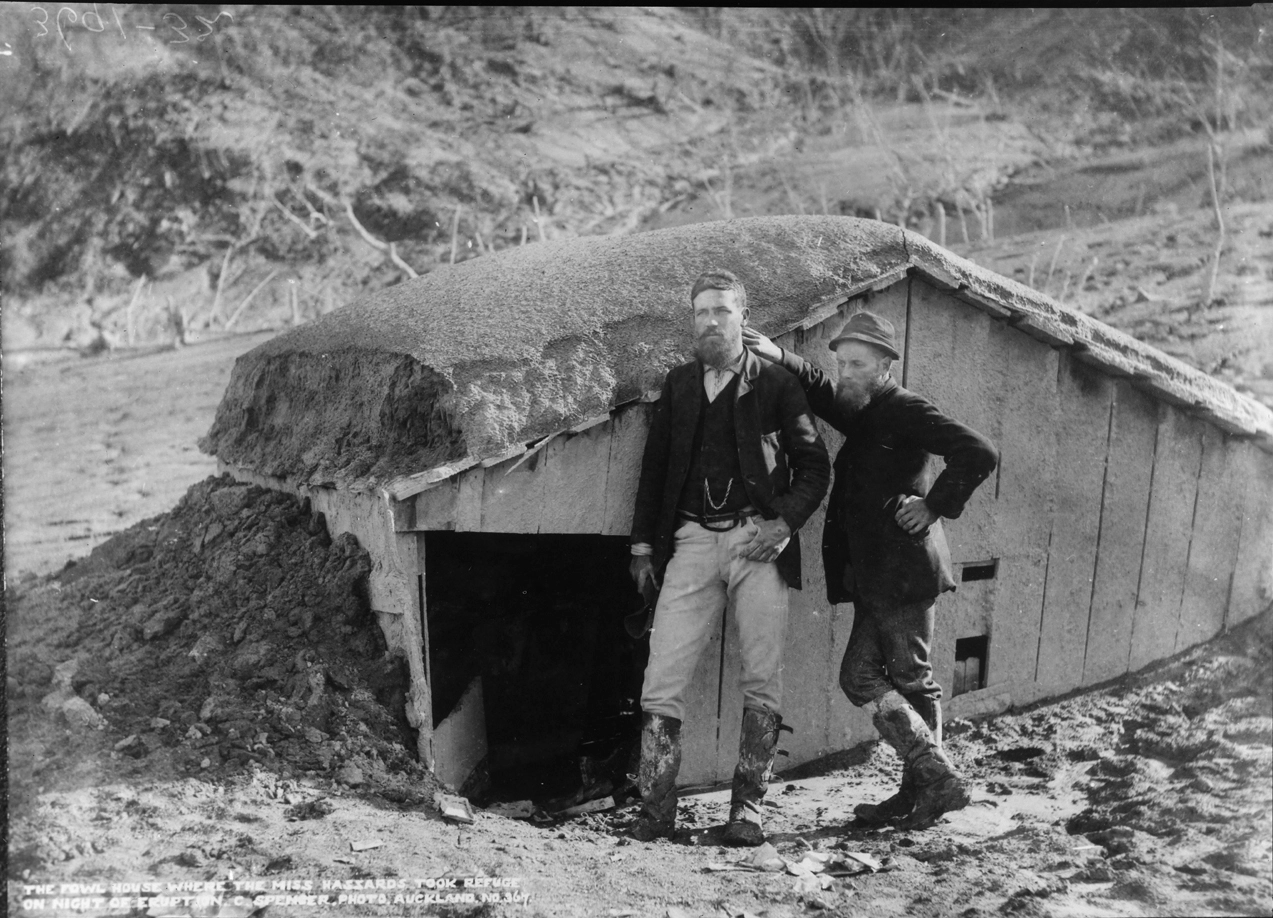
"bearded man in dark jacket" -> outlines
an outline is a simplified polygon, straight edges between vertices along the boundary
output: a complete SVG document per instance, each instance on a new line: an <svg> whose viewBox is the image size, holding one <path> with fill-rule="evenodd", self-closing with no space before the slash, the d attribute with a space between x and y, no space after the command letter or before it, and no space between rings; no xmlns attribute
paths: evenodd
<svg viewBox="0 0 1273 918"><path fill-rule="evenodd" d="M631 574L644 594L661 581L641 699L643 725L638 783L644 804L631 833L642 842L672 835L675 825L676 787L685 696L700 656L727 605L739 629L744 713L725 842L757 846L764 840L760 813L781 727L782 659L790 588L800 588L799 529L820 505L830 479L830 463L800 384L783 368L765 365L742 346L741 330L748 317L745 288L731 272L713 271L700 276L690 292L697 359L670 371L651 417L633 518Z"/></svg>
<svg viewBox="0 0 1273 918"><path fill-rule="evenodd" d="M941 747L941 687L934 679L929 658L937 596L956 587L941 518L957 518L974 491L996 467L999 453L985 437L943 414L928 400L899 386L890 374L892 361L899 358L892 324L870 312L854 314L830 345L837 358L838 380L750 329L743 330L745 343L756 355L786 368L798 378L815 413L846 437L834 465L834 479L823 535L823 554L829 602L853 602L855 619L839 675L841 688L853 705L870 708L874 726L904 762L900 791L879 805L861 804L856 809L858 821L877 826L892 821L902 828L926 828L944 813L968 805L966 786ZM936 476L931 456L943 456L946 468Z"/></svg>

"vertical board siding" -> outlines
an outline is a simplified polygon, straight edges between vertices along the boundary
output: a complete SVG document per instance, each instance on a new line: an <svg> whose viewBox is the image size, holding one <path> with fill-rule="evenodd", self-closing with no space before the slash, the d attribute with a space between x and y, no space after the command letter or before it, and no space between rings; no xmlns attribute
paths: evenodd
<svg viewBox="0 0 1273 918"><path fill-rule="evenodd" d="M461 504L464 500L464 488L468 486L480 491L481 506L480 525L475 527L461 526L457 519L457 531L473 531L515 533L538 533L546 496L544 467L545 451L541 450L529 458L519 456L485 469L479 466L461 474Z"/></svg>
<svg viewBox="0 0 1273 918"><path fill-rule="evenodd" d="M1244 487L1243 521L1235 567L1233 588L1227 612L1226 626L1230 627L1262 612L1273 603L1273 456L1250 443L1235 443L1239 472L1238 479Z"/></svg>
<svg viewBox="0 0 1273 918"><path fill-rule="evenodd" d="M459 532L475 532L482 531L483 523L485 470L479 466L460 476L457 483L457 494L455 508L455 530ZM517 491L510 491L513 500L523 504L529 500Z"/></svg>
<svg viewBox="0 0 1273 918"><path fill-rule="evenodd" d="M790 753L775 766L786 768L866 739L875 734L867 719L852 727L838 680L839 666L852 620L849 605L837 607L827 603L825 574L821 554L821 540L827 505L826 498L800 531L803 590L790 592L790 611L784 653L784 720L793 730L780 736L780 747ZM907 332L907 302L910 283L909 279L846 303L837 314L808 329L794 331L778 339L781 344L834 378L837 373L835 354L828 347L851 315L866 309L892 322L899 350L903 350ZM722 722L721 762L732 770L738 732L731 709ZM819 419L817 426L833 461L844 441L842 436ZM725 695L736 694L736 668L725 669ZM904 358L894 363L894 376L900 381L906 363ZM727 653L727 668L737 655Z"/></svg>
<svg viewBox="0 0 1273 918"><path fill-rule="evenodd" d="M993 425L987 430L1000 452L1000 464L994 476L980 487L988 499L998 489L993 501L994 529L991 538L991 554L1000 560L991 612L987 686L1033 680L1036 671L1049 543L1055 502L1057 467L1055 436L1060 409L1057 391L1059 353L1049 346L997 321L989 328L990 358L1003 370L995 379Z"/></svg>
<svg viewBox="0 0 1273 918"><path fill-rule="evenodd" d="M1138 597L1133 621L1128 668L1135 671L1174 652L1188 559L1202 448L1203 422L1160 402L1157 406L1159 421L1143 557L1140 573Z"/></svg>
<svg viewBox="0 0 1273 918"><path fill-rule="evenodd" d="M1114 406L1101 511L1100 533L1083 674L1084 684L1104 681L1126 672L1130 651L1131 634L1143 553L1157 430L1157 414L1155 402L1122 379L1114 383Z"/></svg>
<svg viewBox="0 0 1273 918"><path fill-rule="evenodd" d="M1056 431L1056 502L1049 548L1036 681L1058 692L1081 685L1092 594L1114 385L1112 379L1064 354L1059 361L1058 380L1059 408Z"/></svg>
<svg viewBox="0 0 1273 918"><path fill-rule="evenodd" d="M834 628L835 608L827 603L820 577L815 584L806 579L803 590L791 592L783 677L784 703L782 713L785 721L793 730L780 736L780 746L789 753L788 765L816 758L842 746L832 744L832 732L839 732L832 724L832 697L841 694L838 684L839 657L835 655ZM815 564L821 568L820 554L814 540L815 534L806 526L802 533L808 532Z"/></svg>
<svg viewBox="0 0 1273 918"><path fill-rule="evenodd" d="M1010 683L1028 682L1033 680L1038 667L1038 654L1047 561L1046 550L1033 549L1028 551L1006 554L1000 558L996 581L987 581L997 585L993 602L986 677L987 687Z"/></svg>
<svg viewBox="0 0 1273 918"><path fill-rule="evenodd" d="M997 441L999 417L997 398L1009 388L1003 354L992 343L992 320L988 315L918 280L912 283L911 298L907 388L927 398L946 414ZM954 562L959 563L988 559L993 556L996 528L995 480L993 476L975 491L958 520L943 522ZM970 623L985 617L979 612L971 613Z"/></svg>
<svg viewBox="0 0 1273 918"><path fill-rule="evenodd" d="M609 451L606 496L601 533L608 535L628 535L631 530L633 512L648 428L651 406L642 403L625 407L615 414L607 426L611 433Z"/></svg>
<svg viewBox="0 0 1273 918"><path fill-rule="evenodd" d="M1241 467L1230 444L1234 442L1210 424L1204 426L1201 468L1176 649L1180 650L1211 638L1222 629L1237 555L1246 495L1250 483L1243 478Z"/></svg>
<svg viewBox="0 0 1273 918"><path fill-rule="evenodd" d="M555 437L545 450L545 466L542 476L545 497L538 531L542 533L594 533L600 528L605 513L612 421L607 421L576 434L565 433Z"/></svg>
<svg viewBox="0 0 1273 918"><path fill-rule="evenodd" d="M454 529L459 488L459 479L448 479L414 496L413 529L417 531Z"/></svg>
<svg viewBox="0 0 1273 918"><path fill-rule="evenodd" d="M985 435L1003 450L1002 424L1006 399L1014 398L1015 384L1011 382L1005 334L1025 338L1018 332L1003 329L986 314L921 281L912 280L906 387L930 400L943 412ZM960 584L954 593L938 598L933 644L930 653L935 678L950 693L953 687L956 639L990 633L1003 574L1002 568L996 579ZM958 580L963 563L987 561L999 556L997 475L992 475L971 497L959 519L942 521ZM997 641L990 650L992 659L998 659Z"/></svg>

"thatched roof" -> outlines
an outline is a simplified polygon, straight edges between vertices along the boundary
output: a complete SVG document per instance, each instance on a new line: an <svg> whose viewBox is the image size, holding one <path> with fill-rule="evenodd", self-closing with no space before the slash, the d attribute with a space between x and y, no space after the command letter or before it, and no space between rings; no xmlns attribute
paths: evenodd
<svg viewBox="0 0 1273 918"><path fill-rule="evenodd" d="M1273 450L1273 413L1216 380L1013 281L1002 278L893 225L844 217L786 216L698 224L622 237L584 238L527 246L462 263L386 289L265 343L238 359L212 428L199 446L230 464L302 484L374 488L445 466L491 457L606 412L659 386L665 371L691 355L689 287L703 269L722 266L737 273L747 286L753 324L771 336L825 319L848 296L893 283L911 271L1013 322L1031 335L1075 349L1077 356L1200 413L1232 432L1254 436Z"/></svg>

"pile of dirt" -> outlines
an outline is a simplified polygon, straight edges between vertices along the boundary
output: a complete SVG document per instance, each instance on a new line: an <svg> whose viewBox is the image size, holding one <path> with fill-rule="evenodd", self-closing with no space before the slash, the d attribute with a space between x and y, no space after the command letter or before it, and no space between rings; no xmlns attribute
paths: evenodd
<svg viewBox="0 0 1273 918"><path fill-rule="evenodd" d="M56 782L63 771L104 768L116 777L197 774L216 776L252 768L283 776L316 776L401 801L430 800L435 786L415 757L415 737L404 716L408 676L404 661L390 657L365 595L369 556L348 533L331 539L322 516L289 495L237 483L226 475L195 484L171 512L139 523L98 547L89 557L10 595L8 697L13 741L32 755L14 755L14 784Z"/></svg>

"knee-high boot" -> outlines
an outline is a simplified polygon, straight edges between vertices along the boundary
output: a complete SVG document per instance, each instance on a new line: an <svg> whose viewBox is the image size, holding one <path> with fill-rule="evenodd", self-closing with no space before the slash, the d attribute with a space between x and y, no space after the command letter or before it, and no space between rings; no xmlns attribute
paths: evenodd
<svg viewBox="0 0 1273 918"><path fill-rule="evenodd" d="M943 813L963 808L969 803L969 797L961 777L940 746L938 739L918 711L898 692L890 691L871 703L874 724L881 735L895 750L912 775L914 803L910 813L897 820L898 828L920 829L931 826ZM940 707L935 702L928 712L940 725Z"/></svg>
<svg viewBox="0 0 1273 918"><path fill-rule="evenodd" d="M898 791L878 804L863 803L856 806L854 811L858 822L871 826L880 826L909 815L914 808L916 793L914 774L908 763L903 762L901 784ZM937 747L941 746L942 728L940 700L922 693L908 693L903 696L920 715L932 734Z"/></svg>
<svg viewBox="0 0 1273 918"><path fill-rule="evenodd" d="M644 713L638 772L638 789L643 800L640 814L630 829L631 835L639 841L647 842L659 838L671 837L674 832L677 801L676 780L681 758L680 730L681 720L663 715Z"/></svg>
<svg viewBox="0 0 1273 918"><path fill-rule="evenodd" d="M723 833L725 843L734 845L757 846L764 842L761 806L772 772L782 717L770 711L747 708L744 712L739 747L739 757L732 783L730 814Z"/></svg>

